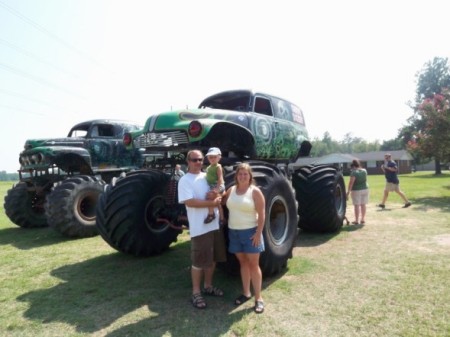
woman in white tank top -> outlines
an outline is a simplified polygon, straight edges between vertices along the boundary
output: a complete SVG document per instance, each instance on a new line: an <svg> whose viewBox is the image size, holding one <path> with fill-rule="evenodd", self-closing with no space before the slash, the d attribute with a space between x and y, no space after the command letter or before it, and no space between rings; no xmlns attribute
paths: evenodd
<svg viewBox="0 0 450 337"><path fill-rule="evenodd" d="M264 251L263 231L265 220L265 201L264 196L259 188L254 185L252 170L250 165L243 163L238 166L236 170L235 179L236 184L227 190L225 195L227 207L229 211L228 225L229 245L229 252L235 254L240 264L241 278L243 290L241 295L235 299L235 305L240 305L249 300L252 296L250 287L253 287L255 299L255 305L254 309L256 313L262 313L264 310L264 304L261 292L262 284L262 274L259 264L260 253Z"/></svg>

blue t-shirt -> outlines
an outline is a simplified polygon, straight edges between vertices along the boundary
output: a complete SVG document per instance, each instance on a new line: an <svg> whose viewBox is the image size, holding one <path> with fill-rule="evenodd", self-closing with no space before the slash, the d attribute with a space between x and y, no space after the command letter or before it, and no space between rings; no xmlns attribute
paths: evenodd
<svg viewBox="0 0 450 337"><path fill-rule="evenodd" d="M385 177L387 182L395 184L399 184L399 180L397 174L397 166L396 162L392 160L391 160L387 162L386 167L393 168L395 168L396 170L394 171L389 170L385 169Z"/></svg>

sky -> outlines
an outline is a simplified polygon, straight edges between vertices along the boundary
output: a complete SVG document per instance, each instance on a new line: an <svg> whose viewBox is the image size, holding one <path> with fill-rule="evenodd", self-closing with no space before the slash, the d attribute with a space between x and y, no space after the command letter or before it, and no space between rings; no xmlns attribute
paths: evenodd
<svg viewBox="0 0 450 337"><path fill-rule="evenodd" d="M147 1L139 0L0 0L0 171L16 172L19 167L18 158L26 139L62 137L78 122L100 118L132 120L143 125L151 114L188 107L195 108L206 97L224 90L251 89L282 97L298 105L303 111L310 138L321 138L328 131L332 138L339 141L349 134L369 141L394 139L413 112L407 103L415 100L416 74L435 57L449 58L448 23L450 4L447 0L390 1L334 0L303 1L233 0L224 1L202 0Z"/></svg>

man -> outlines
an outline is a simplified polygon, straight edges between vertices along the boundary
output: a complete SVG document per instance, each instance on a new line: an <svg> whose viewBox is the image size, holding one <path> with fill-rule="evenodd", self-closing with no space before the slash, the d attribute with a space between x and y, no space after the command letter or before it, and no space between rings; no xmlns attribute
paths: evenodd
<svg viewBox="0 0 450 337"><path fill-rule="evenodd" d="M385 164L381 165L381 168L385 175L386 180L386 184L385 188L382 202L378 205L381 209L385 209L385 203L388 197L389 193L395 191L403 200L405 204L404 204L403 208L407 208L407 207L411 206L411 202L407 198L404 193L400 190L399 185L399 180L397 174L398 169L396 162L391 159L391 154L385 154Z"/></svg>
<svg viewBox="0 0 450 337"><path fill-rule="evenodd" d="M206 173L202 172L203 156L202 152L198 150L192 150L187 153L188 171L179 181L178 188L178 198L180 203L184 203L186 207L191 239L191 262L192 294L191 301L194 307L200 309L206 308L206 302L202 295L223 296L223 291L213 286L212 281L216 262L224 262L226 259L226 254L225 243L222 234L219 230L218 216L208 224L204 224L204 220L208 214L208 207L215 207L216 212L221 202L221 196L213 195L213 200L207 200L207 195L210 190L206 178ZM204 287L201 289L202 277Z"/></svg>
<svg viewBox="0 0 450 337"><path fill-rule="evenodd" d="M176 180L178 181L181 177L185 175L184 171L181 169L181 165L178 164L175 166L175 170L174 175Z"/></svg>

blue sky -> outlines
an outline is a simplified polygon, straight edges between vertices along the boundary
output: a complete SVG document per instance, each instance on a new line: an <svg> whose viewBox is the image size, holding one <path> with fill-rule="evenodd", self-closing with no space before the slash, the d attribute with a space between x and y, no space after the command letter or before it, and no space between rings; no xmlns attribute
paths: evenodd
<svg viewBox="0 0 450 337"><path fill-rule="evenodd" d="M303 108L310 137L321 137L327 130L334 139L340 140L348 133L371 141L395 138L398 130L412 113L406 103L415 98L416 74L433 57L450 57L450 45L447 41L449 2L442 0L412 1L358 1L354 0L330 1L218 1L76 0L0 0L0 111L2 118L0 129L0 169L11 173L19 168L18 156L26 139L65 136L73 124L94 118L112 118L132 120L142 123L152 114L172 109L197 106L203 98L222 90L248 88L268 92L290 100Z"/></svg>

